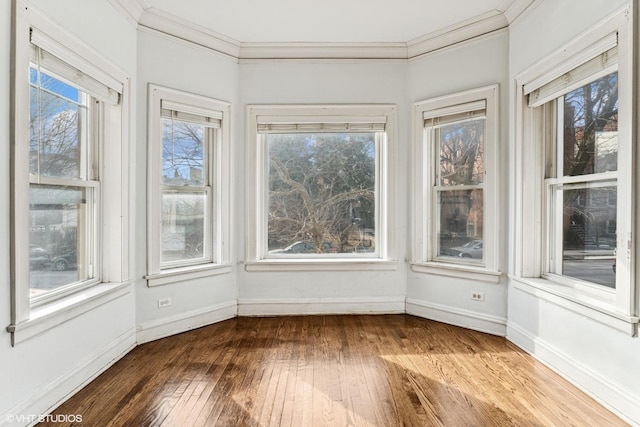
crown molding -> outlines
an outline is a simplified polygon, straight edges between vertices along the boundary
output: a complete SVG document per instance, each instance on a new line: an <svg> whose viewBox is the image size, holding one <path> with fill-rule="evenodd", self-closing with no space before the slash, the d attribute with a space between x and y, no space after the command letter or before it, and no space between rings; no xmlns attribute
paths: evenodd
<svg viewBox="0 0 640 427"><path fill-rule="evenodd" d="M328 43L300 42L298 43L242 43L239 58L242 61L269 60L385 60L407 60L407 43Z"/></svg>
<svg viewBox="0 0 640 427"><path fill-rule="evenodd" d="M408 55L407 59L413 59L417 57L449 46L463 42L488 33L508 27L508 23L506 17L500 12L495 10L473 18L425 35L407 42Z"/></svg>
<svg viewBox="0 0 640 427"><path fill-rule="evenodd" d="M109 3L134 26L137 26L140 18L144 10L144 6L140 3L136 1L130 0L109 0Z"/></svg>
<svg viewBox="0 0 640 427"><path fill-rule="evenodd" d="M143 12L138 21L139 26L148 28L210 49L238 59L240 55L241 42L219 33L213 31L155 8L148 8Z"/></svg>
<svg viewBox="0 0 640 427"><path fill-rule="evenodd" d="M228 56L237 61L247 62L281 60L319 60L323 61L368 60L412 60L426 54L470 40L508 27L511 23L525 15L543 0L504 0L495 10L411 40L405 43L340 43L308 42L242 42L150 6L147 0L108 0L112 5L131 22L138 25L141 30L151 30L151 32L184 41Z"/></svg>
<svg viewBox="0 0 640 427"><path fill-rule="evenodd" d="M532 10L540 4L544 0L505 0L498 8L498 10L503 12L509 24L509 25L513 23L521 17L525 16Z"/></svg>

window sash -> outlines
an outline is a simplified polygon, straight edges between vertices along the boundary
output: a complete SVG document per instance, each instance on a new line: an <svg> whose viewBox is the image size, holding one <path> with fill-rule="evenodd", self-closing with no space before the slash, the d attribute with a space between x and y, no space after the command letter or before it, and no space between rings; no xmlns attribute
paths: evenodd
<svg viewBox="0 0 640 427"><path fill-rule="evenodd" d="M482 119L487 119L486 108L486 99L430 111L423 112L425 134L428 139L424 142L429 146L430 158L432 162L430 166L431 174L431 202L436 211L429 226L431 239L428 244L431 248L428 252L432 254L432 259L436 261L453 264L486 266L486 256L484 252L481 259L450 257L452 256L441 255L441 211L440 195L445 192L452 192L482 190L483 197L482 210L484 216L486 210L485 195L485 180L476 184L468 185L464 184L454 185L440 185L440 141L438 137L438 130L442 127ZM485 121L484 134L484 140L483 164L486 168L486 146L487 124ZM483 232L483 243L485 237Z"/></svg>
<svg viewBox="0 0 640 427"><path fill-rule="evenodd" d="M67 186L87 189L85 196L84 204L87 211L84 216L86 221L84 229L82 232L85 236L83 243L84 249L82 254L80 248L76 248L76 253L77 259L85 259L86 278L57 287L34 297L30 297L30 303L31 307L37 307L63 297L74 293L82 289L95 285L101 281L100 273L100 259L99 242L101 241L98 224L100 223L99 201L101 198L101 190L99 185L89 186L76 185L82 183L72 182ZM43 189L43 196L46 196L46 190ZM64 203L65 201L56 200L55 202ZM40 186L47 186L47 184L37 184ZM72 203L73 199L66 202L67 203Z"/></svg>
<svg viewBox="0 0 640 427"><path fill-rule="evenodd" d="M163 261L163 240L165 236L161 226L160 251L160 270L166 270L178 267L184 267L204 264L213 262L215 258L215 248L213 244L213 230L215 226L213 222L212 195L213 190L210 186L204 187L188 187L162 186L161 193L161 201L166 194L183 195L188 195L199 194L204 196L203 207L203 237L202 241L203 247L203 252L201 257L193 258L186 258L173 261Z"/></svg>
<svg viewBox="0 0 640 427"><path fill-rule="evenodd" d="M91 96L83 85L70 84L77 87L81 93L81 106L88 109L85 120L79 119L80 126L77 144L77 149L81 152L78 159L79 177L64 177L41 175L39 165L37 172L29 174L29 183L43 188L37 193L39 200L32 200L33 190L30 185L29 194L29 205L66 204L77 204L79 201L86 211L78 221L78 226L83 225L81 230L77 230L78 235L83 236L81 242L76 242L76 256L78 260L83 260L85 267L84 278L74 282L68 283L29 298L30 306L36 307L71 294L79 290L100 282L99 253L98 243L101 239L99 228L101 183L97 179L98 158L100 139L102 101ZM85 189L85 199L80 201L71 199L59 199L67 195L56 191L55 187L65 187ZM40 86L40 76L36 85L29 84L30 88L35 88L37 92L36 103L39 116L41 107L41 100L40 91L47 91ZM40 140L38 140L38 154L41 148ZM29 289L33 289L31 279ZM29 216L33 212L29 208ZM38 68L38 74L42 71Z"/></svg>

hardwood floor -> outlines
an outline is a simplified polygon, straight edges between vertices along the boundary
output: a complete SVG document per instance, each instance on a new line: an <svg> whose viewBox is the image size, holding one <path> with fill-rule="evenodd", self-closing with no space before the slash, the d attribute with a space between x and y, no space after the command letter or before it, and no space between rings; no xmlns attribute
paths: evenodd
<svg viewBox="0 0 640 427"><path fill-rule="evenodd" d="M377 316L324 316L257 318L237 318L139 346L56 410L53 414L81 414L83 426L475 426L616 426L627 425L583 393L505 339L406 315L381 315Z"/></svg>

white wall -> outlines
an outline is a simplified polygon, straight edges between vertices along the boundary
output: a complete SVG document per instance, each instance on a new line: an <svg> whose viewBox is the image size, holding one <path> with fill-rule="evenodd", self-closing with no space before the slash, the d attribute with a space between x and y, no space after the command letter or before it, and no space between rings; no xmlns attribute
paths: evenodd
<svg viewBox="0 0 640 427"><path fill-rule="evenodd" d="M517 289L510 285L508 304L508 338L551 366L586 391L630 421L640 424L640 376L637 371L640 364L640 339L630 337L585 317ZM602 19L623 7L628 2L623 0L573 0L553 1L547 0L512 26L510 33L510 77L513 82L516 75L546 55L552 52Z"/></svg>
<svg viewBox="0 0 640 427"><path fill-rule="evenodd" d="M508 172L507 139L508 132L507 105L509 88L508 79L508 32L500 31L473 41L426 55L409 63L409 91L411 104L426 99L499 83L500 96L499 100L500 112L499 123L500 131L498 145L500 184L498 218L486 218L485 221L496 220L501 226L507 222L508 182L505 178ZM407 309L409 313L501 335L505 335L506 315L506 277L502 278L499 284L414 272L409 270L407 280ZM505 273L507 261L506 255L507 241L506 233L501 233L499 268ZM485 293L485 302L471 300L471 292Z"/></svg>
<svg viewBox="0 0 640 427"><path fill-rule="evenodd" d="M10 323L9 250L9 192L10 126L9 105L10 81L11 1L1 1L0 6L0 91L3 95L0 100L0 157L4 163L0 173L0 286L0 370L0 424L6 421L5 414L42 414L63 400L71 392L113 361L132 348L135 343L135 306L133 291L93 310L12 347L10 343L10 335L5 328ZM136 75L136 30L104 0L88 2L84 0L38 0L31 3L67 31L83 41L132 76Z"/></svg>
<svg viewBox="0 0 640 427"><path fill-rule="evenodd" d="M240 83L238 108L244 113L247 104L338 104L385 103L396 104L398 108L398 140L394 141L402 165L407 163L410 139L409 110L406 95L406 80L407 64L402 62L301 62L265 62L240 64ZM303 272L246 272L243 267L239 271L239 313L252 314L272 313L371 312L383 310L388 307L403 305L405 291L405 274L404 267L406 223L406 209L408 192L406 168L398 168L396 203L396 221L390 225L391 231L399 236L397 253L398 267L395 271ZM245 210L244 198L239 198L236 212L238 220L236 230L239 260L244 260L245 227L243 223ZM239 143L236 166L238 172L236 176L241 192L246 191L244 153L244 143ZM236 127L239 142L245 139L244 116ZM287 305L293 302L302 302L296 306Z"/></svg>
<svg viewBox="0 0 640 427"><path fill-rule="evenodd" d="M146 341L234 316L236 312L236 293L235 272L149 288L146 281L141 279L146 273L146 238L147 210L145 197L147 181L146 163L147 155L147 85L151 83L232 103L231 127L235 123L237 115L238 66L236 61L197 46L140 30L138 34L138 122L136 148L137 166L135 178L138 197L136 201L136 221L138 225L136 233L136 311L140 342ZM171 307L158 308L158 298L172 298ZM239 144L232 134L232 146Z"/></svg>

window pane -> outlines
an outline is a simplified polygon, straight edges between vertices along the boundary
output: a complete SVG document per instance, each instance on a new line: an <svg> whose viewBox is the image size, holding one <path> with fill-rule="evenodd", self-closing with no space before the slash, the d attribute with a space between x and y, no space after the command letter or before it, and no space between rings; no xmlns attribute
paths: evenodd
<svg viewBox="0 0 640 427"><path fill-rule="evenodd" d="M483 158L484 144L485 119L477 119L444 126L436 129L440 161L439 180L441 186L458 185L475 185L483 182L484 166Z"/></svg>
<svg viewBox="0 0 640 427"><path fill-rule="evenodd" d="M40 72L40 80L35 80L43 86L32 85L30 91L30 172L37 175L53 177L77 179L87 179L81 166L82 157L85 153L86 147L82 142L86 138L87 108L77 102L81 93L78 89Z"/></svg>
<svg viewBox="0 0 640 427"><path fill-rule="evenodd" d="M617 170L617 164L618 142L617 138L618 122L618 76L616 72L568 93L564 98L564 123L563 172L564 176L583 175Z"/></svg>
<svg viewBox="0 0 640 427"><path fill-rule="evenodd" d="M483 189L474 190L438 191L439 219L438 247L437 256L450 257L468 260L483 260Z"/></svg>
<svg viewBox="0 0 640 427"><path fill-rule="evenodd" d="M268 225L268 248L271 254L311 254L375 252L376 182L375 170L376 158L375 132L363 133L274 134L267 134L269 162L268 196L269 200Z"/></svg>
<svg viewBox="0 0 640 427"><path fill-rule="evenodd" d="M86 198L92 190L79 187L67 187L36 185L30 185L30 278L31 296L35 297L63 286L89 279L88 257L89 249L87 242L91 241L89 234L91 218Z"/></svg>
<svg viewBox="0 0 640 427"><path fill-rule="evenodd" d="M597 188L585 188L563 191L564 206L563 225L563 275L615 288L615 279L614 260L615 256L616 240L617 188L613 186Z"/></svg>
<svg viewBox="0 0 640 427"><path fill-rule="evenodd" d="M162 208L162 255L161 262L165 263L177 261L205 259L205 227L206 193L188 193L164 192L162 196L163 201Z"/></svg>
<svg viewBox="0 0 640 427"><path fill-rule="evenodd" d="M188 185L201 186L205 185L204 150L205 126L169 119L162 119L163 137L163 162L162 183L166 185Z"/></svg>

